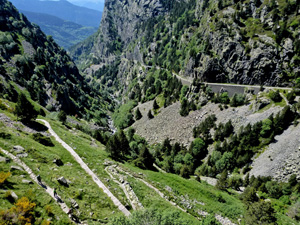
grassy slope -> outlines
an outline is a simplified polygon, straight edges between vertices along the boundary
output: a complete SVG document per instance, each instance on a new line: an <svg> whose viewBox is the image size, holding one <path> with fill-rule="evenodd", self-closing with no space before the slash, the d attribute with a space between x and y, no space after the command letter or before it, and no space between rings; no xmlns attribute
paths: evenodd
<svg viewBox="0 0 300 225"><path fill-rule="evenodd" d="M9 151L14 145L20 145L24 147L29 156L22 159L33 171L35 174L39 174L46 183L51 187L58 187L58 193L67 204L69 206L71 205L70 198L75 199L79 205L79 210L81 213L80 219L84 220L87 219L95 218L103 220L107 217L111 217L114 211L118 212L118 211L111 201L96 185L90 176L86 175L84 171L68 152L58 143L51 137L52 142L56 145L53 147L46 147L36 142L31 138L30 134L10 128L6 127L1 123L1 130L12 135L11 138L6 140L0 139L0 147ZM36 193L37 185L31 187L26 185L17 184L12 186L13 191L14 189L20 190L18 194L21 196L25 194L27 190L32 190L32 192ZM56 179L62 176L71 181L70 187L68 188L59 185ZM50 201L39 200L42 198L49 198L47 194L40 191L42 194L33 199L42 202L42 207ZM56 158L60 158L65 164L63 167L57 167L52 161ZM12 183L18 173L13 172L11 181ZM56 215L66 216L58 209ZM2 209L7 209L10 204L4 204ZM2 164L1 164L1 170L8 170L7 164L4 169ZM92 149L86 148L82 149L87 152ZM85 140L82 145L89 145ZM90 212L95 213L91 218ZM56 208L56 205L52 203L51 205ZM64 133L70 133L65 130ZM66 165L70 162L72 165ZM75 140L74 136L70 137ZM4 111L0 110L0 114Z"/></svg>
<svg viewBox="0 0 300 225"><path fill-rule="evenodd" d="M70 198L76 199L80 207L79 210L81 213L80 220L87 220L89 224L94 224L93 219L99 219L103 222L108 221L104 219L120 214L118 210L107 197L94 183L91 178L83 171L79 165L65 149L51 137L54 147L46 147L34 141L29 134L20 130L23 126L19 125L19 131L13 128L6 127L3 122L0 122L1 131L12 135L11 139L0 139L0 147L9 150L15 145L22 145L30 156L22 159L36 174L40 174L43 180L52 187L57 187L59 193L64 201L70 206ZM229 218L235 223L240 216L245 214L245 209L243 204L239 199L237 194L233 192L222 192L204 182L200 183L192 179L185 179L173 174L165 174L157 172L139 169L127 163L121 165L132 172L146 174L144 179L160 190L173 201L177 202L182 207L181 202L174 200L173 195L178 197L183 196L191 202L195 200L205 203L205 205L195 204L192 211L202 210L212 214L220 214L225 217ZM109 177L104 170L103 162L109 157L103 145L80 131L66 126L55 120L48 117L47 118L55 132L68 144L73 147L78 154L99 177L104 183L123 204L129 204L120 187L113 182L109 181ZM20 182L22 172L15 171L9 179L10 185L8 189L14 190L19 197L25 195L30 197L34 202L38 203L37 210L45 218L49 217L46 212L45 206L50 205L54 214L59 217L62 221L68 222L67 217L53 200L36 184L27 185ZM130 184L145 208L155 208L161 211L177 211L183 217L195 224L199 223L195 218L181 211L163 199L155 192L140 181L129 177L128 180ZM0 209L8 209L13 205L5 198L4 192L0 192ZM61 176L63 176L72 182L68 189L59 185L55 179ZM291 224L292 220L282 214L278 214L278 224ZM60 158L66 164L61 167L55 166L52 161L56 158ZM7 171L13 163L5 164L0 164L0 170ZM0 110L0 113L4 113L13 120L17 118L8 111ZM171 187L173 191L172 195L166 190L166 186ZM272 200L272 202L280 207L281 202L276 202ZM30 179L28 175L24 172L24 179ZM12 103L6 102L12 107ZM91 211L94 215L90 216ZM71 167L68 163L72 163Z"/></svg>
<svg viewBox="0 0 300 225"><path fill-rule="evenodd" d="M166 195L169 195L165 188L167 186L171 187L178 197L182 195L185 196L187 195L189 200L196 200L205 203L205 205L195 204L195 209L199 209L213 214L217 213L227 217L236 222L239 216L244 214L245 210L242 202L238 199L238 195L233 193L229 194L218 190L205 182L200 183L192 179L185 179L177 175L172 174L168 173L163 173L146 170L142 170L132 166L128 164L124 165L131 170L138 173L141 172L147 176L146 180L151 183L160 190ZM222 203L218 201L221 195L225 202L226 203ZM152 202L148 203L152 205Z"/></svg>

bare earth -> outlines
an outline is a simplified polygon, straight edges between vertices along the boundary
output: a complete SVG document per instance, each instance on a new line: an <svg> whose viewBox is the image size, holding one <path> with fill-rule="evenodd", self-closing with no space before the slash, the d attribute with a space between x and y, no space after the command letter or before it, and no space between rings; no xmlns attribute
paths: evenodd
<svg viewBox="0 0 300 225"><path fill-rule="evenodd" d="M206 118L209 114L215 114L217 118L217 123L225 123L230 120L231 120L237 131L240 126L250 123L252 124L269 117L273 113L275 114L281 110L281 107L277 106L266 110L261 113L253 113L249 106L243 106L235 108L230 107L221 111L217 104L209 103L200 109L192 112L186 117L182 117L179 113L181 103L177 102L166 108L161 108L160 113L150 120L147 116L148 111L152 109L153 101L138 105L143 116L140 120L135 122L132 127L136 129L136 133L147 139L151 144L158 143L162 143L164 139L168 138L173 142L177 142L182 143L187 146L193 141L193 128Z"/></svg>
<svg viewBox="0 0 300 225"><path fill-rule="evenodd" d="M296 174L299 180L300 178L300 149L299 151L300 141L299 137L300 135L300 124L297 126L291 126L282 134L275 137L276 142L269 145L265 151L257 158L256 158L252 164L253 169L250 172L251 175L258 176L271 176L278 180L287 181L291 174Z"/></svg>

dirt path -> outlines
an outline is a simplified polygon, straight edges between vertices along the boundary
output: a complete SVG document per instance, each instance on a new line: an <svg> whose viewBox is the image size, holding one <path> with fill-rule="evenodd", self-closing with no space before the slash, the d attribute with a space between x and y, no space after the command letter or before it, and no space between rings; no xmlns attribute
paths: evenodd
<svg viewBox="0 0 300 225"><path fill-rule="evenodd" d="M144 180L140 178L134 176L126 171L125 171L119 167L116 167L116 169L123 173L127 174L129 176L142 182L147 186L152 189L157 193L158 193L159 196L167 201L172 205L175 206L181 210L181 211L186 212L187 212L187 211L176 204L176 203L169 200L165 197L163 193L153 186Z"/></svg>
<svg viewBox="0 0 300 225"><path fill-rule="evenodd" d="M167 199L167 197L158 189L146 181L129 173L130 172L125 171L121 168L117 166L118 167L114 167L121 172L126 174L129 176L142 182L147 186L152 189L162 198L168 202L172 205L176 207L182 211L192 216L194 215L189 214L186 210L182 208L174 202ZM215 218L223 225L237 225L229 220L229 219L218 214L215 214ZM198 214L205 217L206 216L210 214L206 212L201 210L198 210ZM196 218L200 220L202 219L198 218Z"/></svg>
<svg viewBox="0 0 300 225"><path fill-rule="evenodd" d="M0 151L1 151L14 161L15 163L24 168L24 169L29 175L31 179L45 190L57 203L66 214L68 214L69 210L69 207L62 201L61 197L57 195L57 197L54 196L53 189L49 186L48 186L43 180L41 184L37 179L37 177L29 167L22 161L17 157L5 150L1 148L0 147ZM81 224L79 221L78 224Z"/></svg>
<svg viewBox="0 0 300 225"><path fill-rule="evenodd" d="M142 209L144 208L143 206L134 192L131 187L129 183L127 182L126 177L119 173L117 169L115 167L117 166L113 165L105 168L105 170L109 175L113 181L119 185L122 189L130 203L133 209L136 210Z"/></svg>
<svg viewBox="0 0 300 225"><path fill-rule="evenodd" d="M47 121L40 119L37 120L40 121L44 123L48 128L50 133L56 140L58 142L68 151L70 152L70 153L74 158L87 173L92 177L94 181L103 191L106 194L110 197L114 204L114 205L118 207L120 211L121 211L127 216L129 216L131 214L125 207L109 190L100 180L94 172L89 168L75 151L67 144L61 139L59 137L54 131L51 127L49 123Z"/></svg>

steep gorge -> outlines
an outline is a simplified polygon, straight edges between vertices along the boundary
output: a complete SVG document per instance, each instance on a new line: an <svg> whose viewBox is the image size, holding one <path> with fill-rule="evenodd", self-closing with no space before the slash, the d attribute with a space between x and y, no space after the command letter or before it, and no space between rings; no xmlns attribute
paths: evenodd
<svg viewBox="0 0 300 225"><path fill-rule="evenodd" d="M191 78L198 78L203 81L278 86L293 86L298 84L299 69L299 19L299 0L283 1L260 0L242 1L193 0L180 2L175 0L165 1L161 0L151 1L117 1L107 1L102 20L97 36L94 36L93 43L88 48L83 44L76 47L72 52L75 59L83 55L90 60L84 62L84 68L92 68L97 77L97 71L103 70L103 65L116 65L123 69L117 72L117 77L120 84L128 86L136 70L140 70L139 65L143 65L163 68ZM110 81L115 83L115 77ZM100 79L102 74L98 72Z"/></svg>

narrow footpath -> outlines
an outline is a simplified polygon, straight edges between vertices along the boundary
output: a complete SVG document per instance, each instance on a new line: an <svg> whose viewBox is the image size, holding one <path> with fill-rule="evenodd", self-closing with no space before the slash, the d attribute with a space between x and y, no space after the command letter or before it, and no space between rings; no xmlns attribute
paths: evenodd
<svg viewBox="0 0 300 225"><path fill-rule="evenodd" d="M54 131L51 127L49 123L47 121L40 119L36 119L39 121L43 122L47 128L48 128L50 133L56 140L58 142L67 150L87 173L92 177L94 181L103 191L106 194L110 197L114 204L114 205L118 207L120 211L121 211L127 216L129 216L131 214L125 207L109 190L100 180L94 172L89 168L75 151L67 144L62 140L60 138Z"/></svg>
<svg viewBox="0 0 300 225"><path fill-rule="evenodd" d="M24 169L29 175L31 179L45 190L57 203L66 214L68 214L69 210L69 208L62 200L60 196L59 195L55 196L54 195L54 190L43 181L41 182L38 181L37 177L29 167L22 161L17 157L5 150L1 148L0 147L0 151L1 151L14 161L15 163L24 168ZM80 224L82 223L78 222L76 223Z"/></svg>

